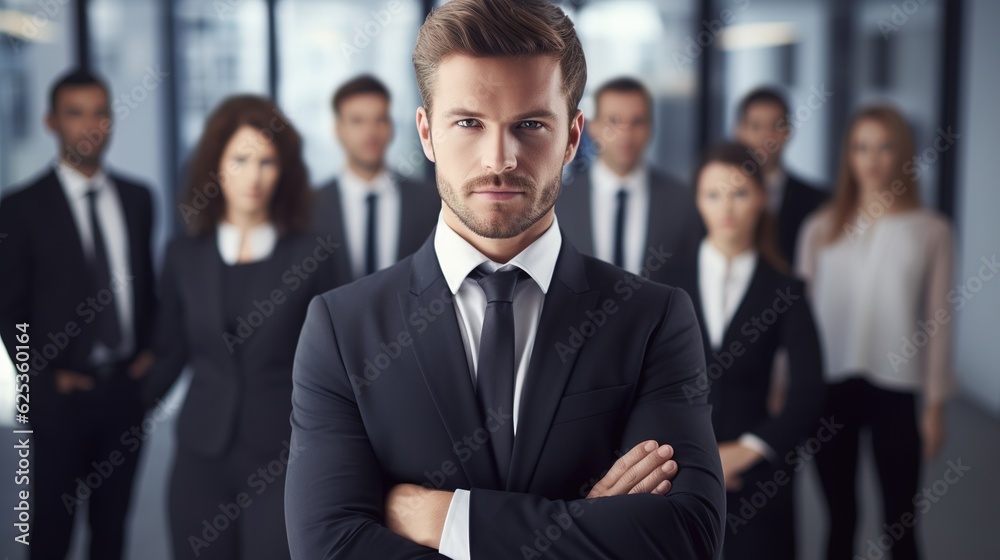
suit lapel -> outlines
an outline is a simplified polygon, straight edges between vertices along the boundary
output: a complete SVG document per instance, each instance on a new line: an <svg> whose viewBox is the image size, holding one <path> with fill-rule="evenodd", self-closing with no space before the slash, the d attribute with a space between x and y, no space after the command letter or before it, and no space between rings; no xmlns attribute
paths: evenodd
<svg viewBox="0 0 1000 560"><path fill-rule="evenodd" d="M225 316L225 303L222 293L222 267L226 266L218 252L215 233L202 238L202 249L199 256L198 268L201 272L202 280L199 289L204 292L205 301L210 302L204 311L205 315L204 327L221 341L224 340L217 333L226 332L228 327L227 320Z"/></svg>
<svg viewBox="0 0 1000 560"><path fill-rule="evenodd" d="M421 373L452 442L458 442L468 437L474 437L475 432L484 426L479 409L451 293L439 266L433 244L434 232L413 257L409 292L398 295L403 320L414 343L411 345ZM468 460L462 461L461 465L470 484L478 488L500 489L500 479L490 447L485 445L470 454ZM422 332L412 328L409 318L415 314L421 316L420 310L430 311L435 318L426 322L426 327Z"/></svg>
<svg viewBox="0 0 1000 560"><path fill-rule="evenodd" d="M760 303L766 300L766 288L764 278L764 264L759 254L755 260L752 278L731 320L727 325L723 334L721 349L727 348L737 333L736 326L745 323L764 310L758 308Z"/></svg>
<svg viewBox="0 0 1000 560"><path fill-rule="evenodd" d="M343 214L342 196L338 180L334 179L323 189L322 198L318 206L319 215L315 217L316 225L322 224L326 227L320 227L324 233L331 235L341 246L333 255L337 268L344 273L348 281L354 278L350 251L347 239Z"/></svg>
<svg viewBox="0 0 1000 560"><path fill-rule="evenodd" d="M574 178L572 182L563 185L557 205L557 214L559 218L559 224L566 237L571 240L580 252L586 254L594 254L594 245L592 224L590 168L589 167L580 171Z"/></svg>
<svg viewBox="0 0 1000 560"><path fill-rule="evenodd" d="M645 257L645 251L649 248L659 248L665 239L670 239L668 228L677 222L670 219L664 219L664 213L668 213L673 209L667 197L667 189L660 188L651 169L647 173L647 188L649 195L649 202L647 210L647 223L645 244L640 255L640 263ZM673 250L669 246L667 250Z"/></svg>
<svg viewBox="0 0 1000 560"><path fill-rule="evenodd" d="M52 227L60 230L59 236L67 241L65 247L69 248L69 262L65 263L67 270L87 271L89 266L87 262L84 249L75 218L62 186L54 170L44 178L47 192L46 198L51 200L52 218ZM90 286L86 282L84 286Z"/></svg>
<svg viewBox="0 0 1000 560"><path fill-rule="evenodd" d="M600 291L589 289L581 255L564 236L552 283L545 299L521 395L518 424L514 444L511 469L506 490L511 491L527 491L539 460L555 414L581 348L569 354L559 348L566 345L571 328L580 326L584 311L596 308Z"/></svg>

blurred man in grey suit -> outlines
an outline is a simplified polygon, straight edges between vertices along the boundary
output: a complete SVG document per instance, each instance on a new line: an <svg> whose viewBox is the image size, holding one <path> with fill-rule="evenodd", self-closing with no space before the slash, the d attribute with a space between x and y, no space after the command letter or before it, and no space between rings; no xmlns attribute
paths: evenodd
<svg viewBox="0 0 1000 560"><path fill-rule="evenodd" d="M678 255L693 251L704 232L690 189L674 178L648 165L643 158L652 134L652 97L643 84L633 78L617 78L602 85L595 94L595 115L586 128L599 153L598 159L563 188L556 209L565 233L579 250L655 281L662 281Z"/></svg>
<svg viewBox="0 0 1000 560"><path fill-rule="evenodd" d="M357 279L389 266L418 249L435 224L442 203L433 187L391 172L385 165L385 153L392 139L393 127L389 112L390 92L382 82L370 75L361 75L347 82L337 89L332 100L335 119L334 133L347 155L342 173L317 191L313 219L314 229L345 244L337 254L339 270L349 271L349 278Z"/></svg>

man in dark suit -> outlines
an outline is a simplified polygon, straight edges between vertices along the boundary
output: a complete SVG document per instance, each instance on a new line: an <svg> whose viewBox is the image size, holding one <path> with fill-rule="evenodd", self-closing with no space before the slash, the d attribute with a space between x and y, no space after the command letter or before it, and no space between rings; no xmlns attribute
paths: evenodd
<svg viewBox="0 0 1000 560"><path fill-rule="evenodd" d="M286 520L293 559L402 558L712 558L721 550L725 505L721 467L704 394L689 400L685 389L706 381L701 338L690 298L681 290L651 282L578 252L561 231L554 210L563 168L576 154L584 119L577 107L586 81L586 62L571 22L558 7L541 0L453 0L432 12L422 26L413 57L424 106L417 109L417 127L425 155L436 164L437 182L444 204L436 229L415 254L388 269L313 299L300 337L293 374L292 453L286 481Z"/></svg>
<svg viewBox="0 0 1000 560"><path fill-rule="evenodd" d="M812 185L788 172L783 166L782 159L784 148L791 136L788 105L783 95L776 90L764 87L753 90L742 99L738 108L737 123L734 135L736 139L752 149L747 161L756 161L761 168L768 194L768 210L777 221L779 247L789 264L793 265L796 257L798 234L804 219L828 200L827 190Z"/></svg>
<svg viewBox="0 0 1000 560"><path fill-rule="evenodd" d="M611 80L600 87L595 94L595 115L586 128L598 151L598 158L564 185L556 207L564 232L579 250L649 279L662 282L677 262L694 252L704 233L691 190L676 179L646 164L644 157L652 132L652 98L645 86L637 80L625 77Z"/></svg>
<svg viewBox="0 0 1000 560"><path fill-rule="evenodd" d="M428 185L399 175L388 170L385 164L385 152L392 138L393 128L389 112L390 92L382 82L369 75L362 75L343 84L334 94L332 104L335 117L335 134L345 152L346 162L342 173L317 191L313 215L314 229L344 241L347 249L336 252L339 270L350 270L352 278L357 279L389 266L418 249L422 241L434 226L441 204L436 192Z"/></svg>
<svg viewBox="0 0 1000 560"><path fill-rule="evenodd" d="M0 200L0 230L8 234L0 248L0 333L11 357L17 340L16 324L27 323L30 337L30 421L32 429L32 521L31 558L51 560L65 557L70 541L75 510L86 504L91 532L90 559L121 559L126 517L141 441L132 431L142 423L143 408L138 395L138 381L151 359L146 350L155 303L150 245L153 215L151 192L144 186L107 171L101 161L112 127L108 90L102 81L85 72L72 72L61 79L52 87L47 125L60 139L60 158L34 182Z"/></svg>

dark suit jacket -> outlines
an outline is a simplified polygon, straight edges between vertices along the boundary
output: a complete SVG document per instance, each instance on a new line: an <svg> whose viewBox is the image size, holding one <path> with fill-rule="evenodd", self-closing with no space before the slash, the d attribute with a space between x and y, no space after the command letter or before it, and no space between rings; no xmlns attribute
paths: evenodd
<svg viewBox="0 0 1000 560"><path fill-rule="evenodd" d="M31 380L33 394L55 391L53 371L58 368L93 374L89 360L94 342L93 315L87 306L87 299L98 295L87 285L88 264L72 212L55 171L50 169L26 187L9 194L0 201L0 232L7 235L0 240L0 333L11 357L17 332L14 323L29 322L30 344L39 357L33 361L32 370L39 374ZM128 235L128 258L132 277L128 284L133 296L134 349L137 353L148 346L156 306L154 278L150 248L153 214L151 193L145 186L114 174L108 175L120 196ZM62 346L52 338L66 341L54 358L40 359L45 345ZM47 395L31 400L35 411L35 403L47 400ZM79 330L67 328L72 322Z"/></svg>
<svg viewBox="0 0 1000 560"><path fill-rule="evenodd" d="M786 182L779 213L777 217L778 227L779 246L789 264L794 265L796 253L799 231L806 218L824 204L828 198L828 193L801 180L786 172Z"/></svg>
<svg viewBox="0 0 1000 560"><path fill-rule="evenodd" d="M328 257L311 274L309 261L319 254L334 252L332 240L311 234L282 236L264 265L263 272L252 279L252 286L244 287L262 316L227 317L225 306L223 271L226 266L218 251L215 236L174 238L167 247L162 277L162 308L154 344L155 362L144 379L143 397L149 407L169 390L186 364L192 367L192 381L177 422L178 445L205 455L216 456L225 453L238 430L248 435L262 453L276 454L289 434L287 419L291 409L291 372L295 345L311 298L335 286L335 272Z"/></svg>
<svg viewBox="0 0 1000 560"><path fill-rule="evenodd" d="M311 304L295 357L292 424L292 459L286 477L286 518L292 557L297 559L368 558L390 559L443 557L389 531L383 524L384 495L394 483L419 483L444 490L471 489L470 532L472 557L483 560L521 558L528 551L566 559L712 558L721 547L725 504L721 468L705 394L689 401L683 390L703 380L705 366L699 331L689 297L681 290L638 279L609 264L581 255L565 237L545 300L523 390L510 474L506 488L501 487L489 448L482 446L483 429L452 298L433 249L433 234L417 253L386 270L318 297ZM586 493L620 455L647 438L673 445L680 469L668 496L641 494L586 500ZM544 533L556 520L571 524L548 546Z"/></svg>
<svg viewBox="0 0 1000 560"><path fill-rule="evenodd" d="M775 451L777 465L786 465L785 454L812 431L822 409L824 387L820 346L810 306L804 295L804 283L779 272L758 256L752 279L730 323L725 330L721 346L712 349L704 325L703 300L699 288L697 259L690 259L668 281L691 295L701 326L708 369L709 387L702 387L709 392L709 401L713 409L713 425L719 442L732 441L749 431L757 435ZM775 352L784 347L788 354L788 384L784 408L778 417L771 417L767 409Z"/></svg>
<svg viewBox="0 0 1000 560"><path fill-rule="evenodd" d="M643 263L651 251L661 251L672 254L662 266L651 260L649 279L662 282L676 262L693 253L705 233L700 217L695 206L692 190L668 175L651 168L649 174L649 212L646 242L643 247ZM560 226L570 241L584 254L594 255L593 221L591 200L592 188L589 168L585 168L578 173L571 182L563 185L556 206Z"/></svg>
<svg viewBox="0 0 1000 560"><path fill-rule="evenodd" d="M401 212L396 261L413 253L419 248L429 232L435 227L441 207L441 200L437 192L432 186L394 174L392 176L400 191ZM351 277L351 257L347 246L339 184L337 179L333 179L314 193L312 224L315 231L332 236L344 245L336 256L339 269L347 272L347 278Z"/></svg>

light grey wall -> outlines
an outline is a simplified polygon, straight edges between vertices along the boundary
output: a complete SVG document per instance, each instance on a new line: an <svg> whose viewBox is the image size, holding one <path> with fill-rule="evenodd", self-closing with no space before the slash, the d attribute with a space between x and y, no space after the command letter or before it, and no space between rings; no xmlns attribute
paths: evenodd
<svg viewBox="0 0 1000 560"><path fill-rule="evenodd" d="M1000 76L997 72L997 58L1000 53L1000 36L994 27L1000 19L1000 4L994 0L967 0L966 5L960 109L960 117L954 131L962 135L959 141L957 189L957 232L959 245L956 282L967 284L971 297L958 312L955 353L957 370L964 392L1000 418L1000 272L993 272L982 262L1000 258L1000 188L998 184L997 154L1000 113L996 93L1000 88Z"/></svg>

